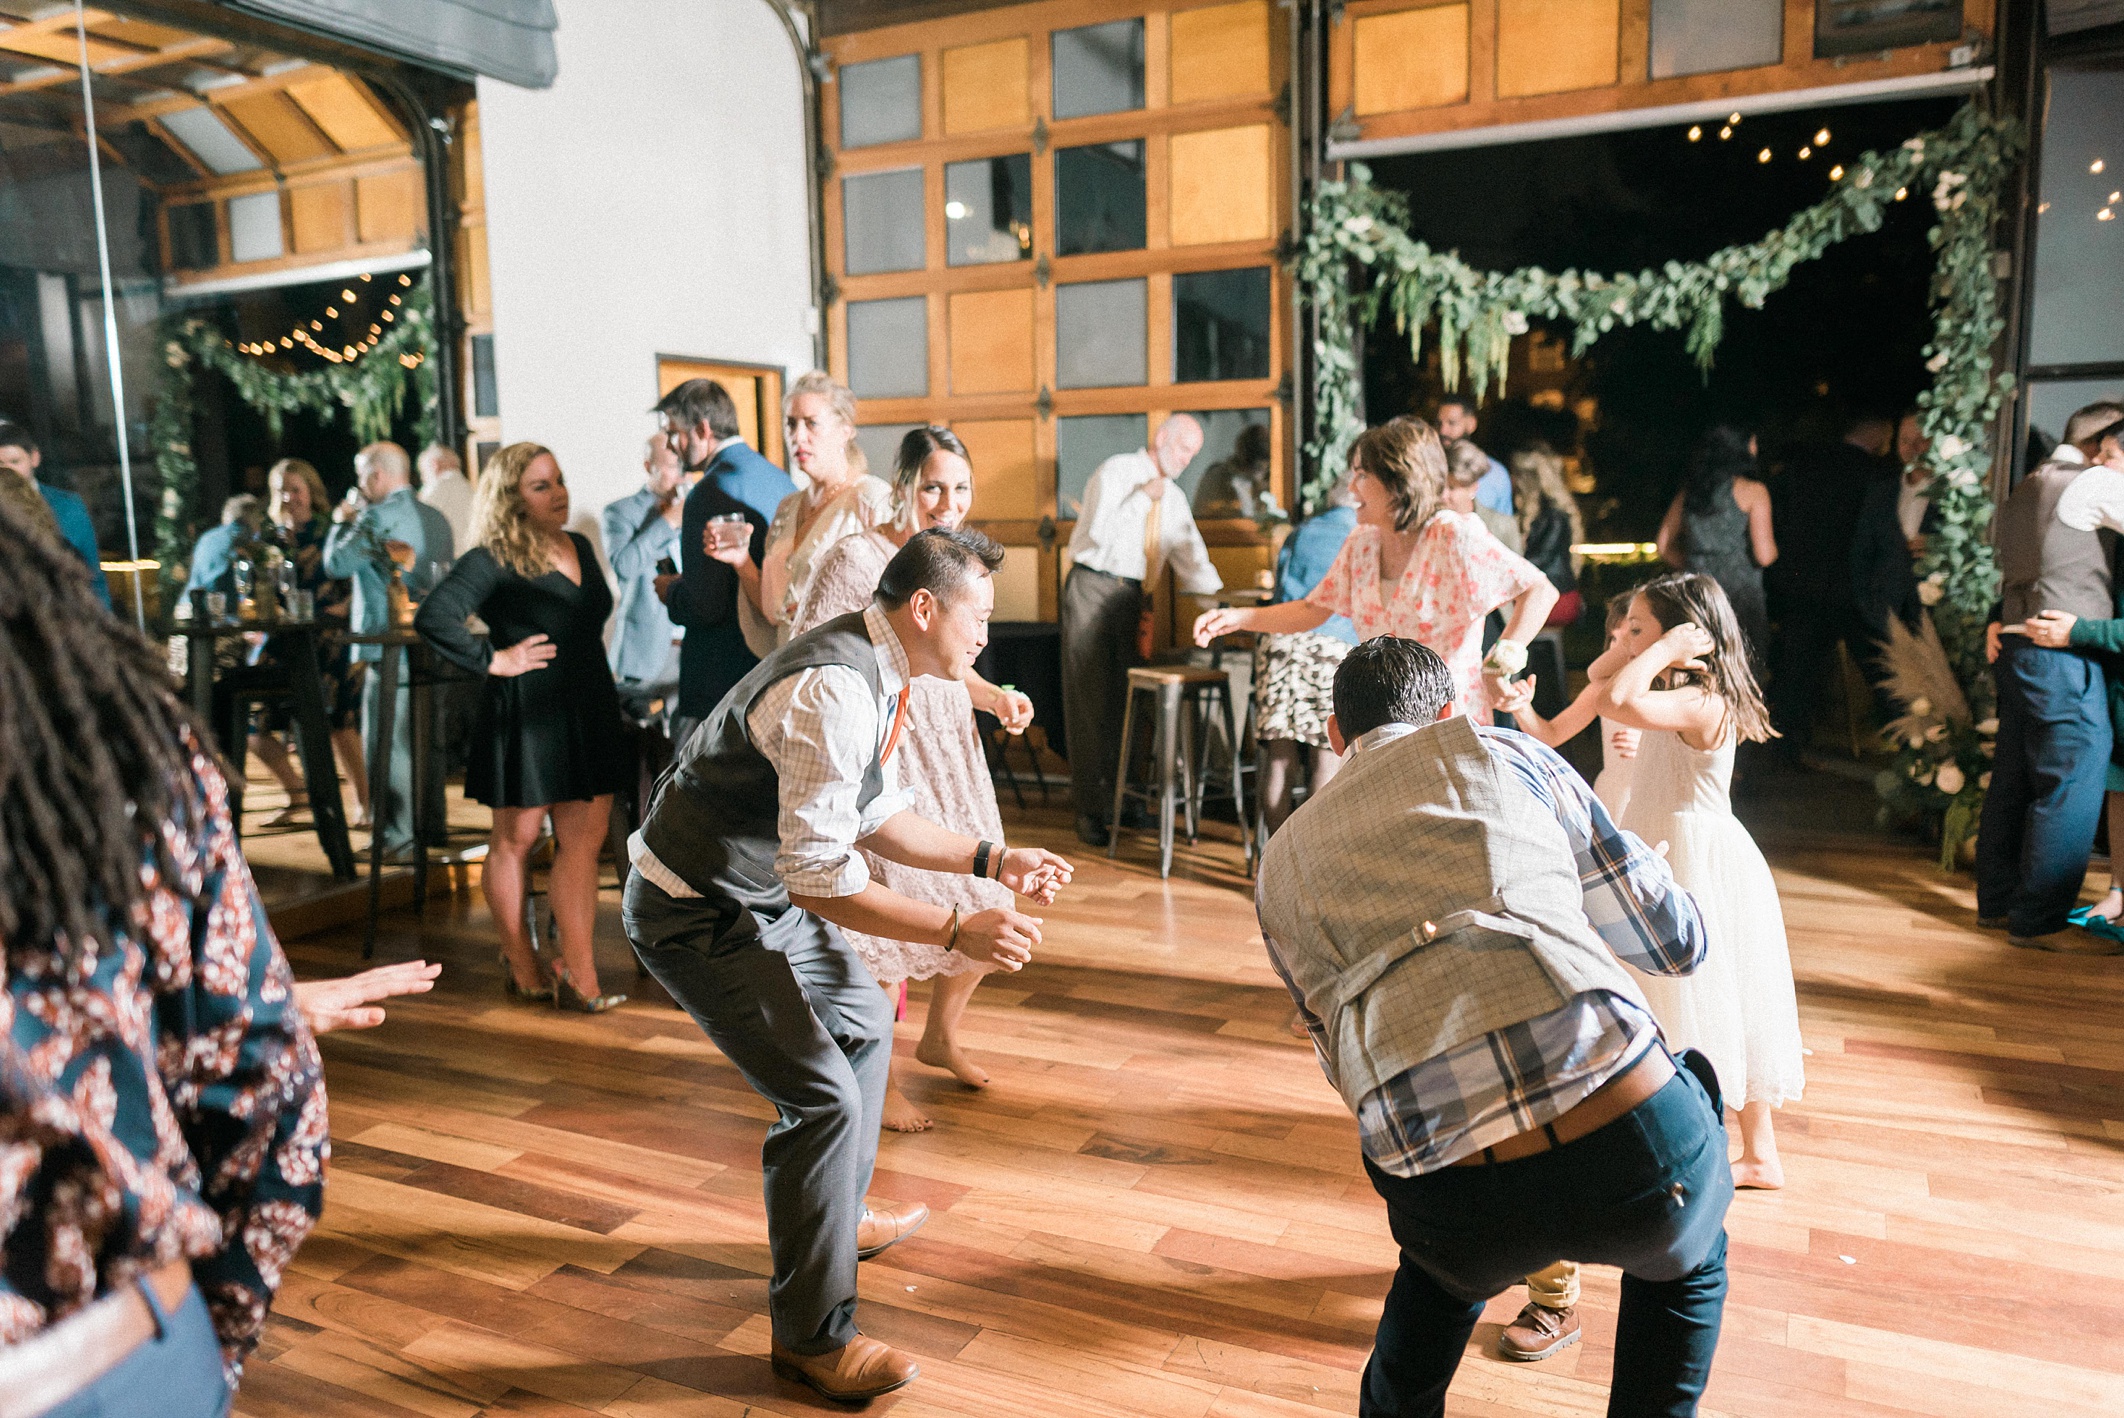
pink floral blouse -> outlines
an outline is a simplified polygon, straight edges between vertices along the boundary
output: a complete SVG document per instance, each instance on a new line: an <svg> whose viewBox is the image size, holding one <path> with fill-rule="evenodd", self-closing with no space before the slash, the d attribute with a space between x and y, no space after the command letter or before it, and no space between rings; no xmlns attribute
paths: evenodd
<svg viewBox="0 0 2124 1418"><path fill-rule="evenodd" d="M1390 599L1382 594L1379 528L1359 525L1351 532L1325 577L1306 598L1311 604L1350 618L1361 641L1387 635L1416 640L1439 654L1456 676L1461 711L1479 723L1491 723L1491 707L1480 677L1483 624L1489 612L1512 601L1546 577L1539 569L1507 548L1474 516L1441 511L1425 526L1416 549Z"/></svg>

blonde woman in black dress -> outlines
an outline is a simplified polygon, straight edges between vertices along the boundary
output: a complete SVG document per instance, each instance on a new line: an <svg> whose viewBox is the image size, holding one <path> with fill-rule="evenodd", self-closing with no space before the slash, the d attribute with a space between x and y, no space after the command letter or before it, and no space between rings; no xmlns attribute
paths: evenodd
<svg viewBox="0 0 2124 1418"><path fill-rule="evenodd" d="M555 1000L559 1007L593 1013L612 1008L626 996L600 994L593 948L598 866L613 794L632 773L601 633L614 602L588 541L565 530L571 506L563 475L549 449L522 441L499 450L480 476L474 512L479 545L467 551L421 607L415 626L439 654L487 679L469 738L466 794L494 811L482 889L501 936L511 997ZM547 975L525 931L527 860L550 814L557 844L548 895L557 923L560 959ZM473 635L465 622L476 613L490 629L486 636Z"/></svg>

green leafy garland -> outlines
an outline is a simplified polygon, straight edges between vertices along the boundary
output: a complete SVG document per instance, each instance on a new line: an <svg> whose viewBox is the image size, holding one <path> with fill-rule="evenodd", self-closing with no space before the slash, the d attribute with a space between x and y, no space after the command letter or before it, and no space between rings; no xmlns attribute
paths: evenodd
<svg viewBox="0 0 2124 1418"><path fill-rule="evenodd" d="M435 437L439 401L432 308L424 282L407 289L390 330L366 352L347 362L310 371L284 372L237 351L218 326L201 317L176 314L166 317L158 338L163 354L163 372L151 408L149 434L162 489L156 520L156 551L167 606L187 576L190 551L209 519L199 500L199 472L191 449L196 371L209 370L228 379L243 402L264 416L276 441L289 414L308 410L329 424L344 412L361 443L387 438L411 388L416 407L415 438L424 445Z"/></svg>
<svg viewBox="0 0 2124 1418"><path fill-rule="evenodd" d="M1901 746L1881 785L1890 806L1944 814L1947 856L1972 829L1988 777L1993 698L1981 636L1999 577L1984 533L1994 510L1987 487L1990 431L2012 376L1994 371L1990 352L2003 328L1992 244L2001 193L2023 143L2020 127L1971 100L1943 127L1851 162L1828 196L1764 237L1692 262L1632 273L1481 271L1408 235L1405 199L1374 187L1363 164L1350 164L1348 181L1320 183L1293 266L1299 293L1320 317L1314 349L1313 410L1299 500L1313 512L1338 477L1362 424L1356 335L1388 308L1418 356L1429 324L1437 322L1443 378L1450 389L1471 377L1478 397L1505 379L1511 342L1535 317L1572 322L1574 356L1620 325L1683 330L1690 354L1707 370L1723 333L1726 300L1757 309L1803 265L1850 236L1879 229L1892 202L1929 196L1938 218L1927 237L1935 254L1934 338L1924 351L1933 383L1919 398L1937 524L1916 571L1948 661L1965 691L1973 723Z"/></svg>

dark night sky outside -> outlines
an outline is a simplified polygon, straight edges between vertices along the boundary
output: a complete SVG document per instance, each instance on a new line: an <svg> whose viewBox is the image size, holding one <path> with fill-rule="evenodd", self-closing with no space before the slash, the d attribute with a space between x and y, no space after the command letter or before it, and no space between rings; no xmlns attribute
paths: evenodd
<svg viewBox="0 0 2124 1418"><path fill-rule="evenodd" d="M1483 269L1629 271L1695 258L1776 229L1828 191L1830 167L1869 149L1884 149L1946 121L1958 100L1925 100L1822 109L1747 118L1722 142L1714 119L1694 144L1682 124L1624 133L1372 160L1373 180L1410 198L1412 234ZM1606 335L1572 370L1570 397L1597 396L1600 426L1583 431L1583 449L1600 486L1584 507L1603 536L1649 539L1675 487L1689 442L1712 419L1735 419L1758 429L1771 466L1795 441L1836 436L1843 411L1898 412L1927 382L1920 352L1930 333L1926 296L1933 265L1925 237L1933 214L1926 193L1913 191L1879 232L1855 236L1805 266L1757 312L1728 301L1724 337L1708 382L1695 368L1679 331L1619 330ZM1387 314L1366 339L1365 378L1368 415L1373 423L1409 409L1429 416L1440 392L1435 362L1420 370ZM1499 408L1493 391L1479 440L1498 457L1540 431L1567 442L1573 430L1515 400ZM1826 125L1833 141L1802 162L1796 152Z"/></svg>

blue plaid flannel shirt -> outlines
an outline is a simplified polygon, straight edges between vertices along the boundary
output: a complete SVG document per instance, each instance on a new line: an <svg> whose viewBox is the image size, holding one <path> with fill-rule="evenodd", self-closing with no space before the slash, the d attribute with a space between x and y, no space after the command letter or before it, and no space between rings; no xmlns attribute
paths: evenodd
<svg viewBox="0 0 2124 1418"><path fill-rule="evenodd" d="M1364 1156L1389 1175L1410 1177L1444 1167L1466 1155L1557 1119L1637 1061L1659 1036L1658 1024L1645 1010L1605 990L1582 994L1552 1013L1506 1027L1407 1070L1363 1097L1357 1113ZM1688 974L1705 959L1707 941L1696 905L1652 848L1614 823L1580 775L1557 752L1518 732L1484 727L1477 731L1491 752L1502 757L1540 801L1555 811L1575 851L1588 921L1617 957L1645 971L1666 975ZM1301 1017L1320 1048L1325 1029L1293 989ZM1291 979L1274 940L1267 939L1270 961L1289 988Z"/></svg>

